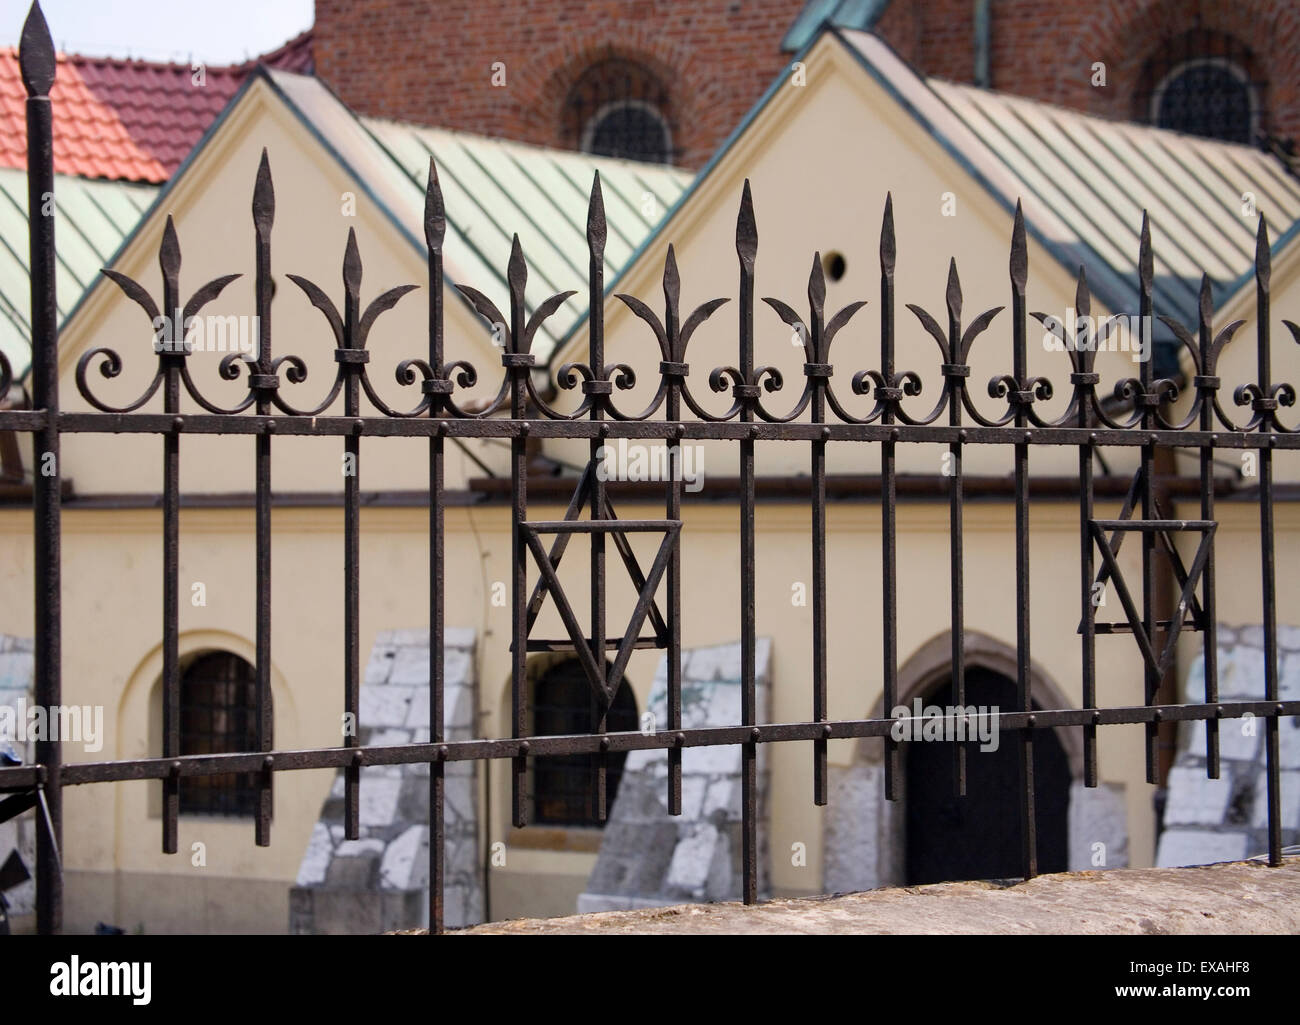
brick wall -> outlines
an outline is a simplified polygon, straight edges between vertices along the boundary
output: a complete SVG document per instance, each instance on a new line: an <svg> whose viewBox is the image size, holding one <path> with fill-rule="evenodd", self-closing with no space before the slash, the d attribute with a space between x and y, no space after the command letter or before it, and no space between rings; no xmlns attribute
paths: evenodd
<svg viewBox="0 0 1300 1025"><path fill-rule="evenodd" d="M679 163L696 168L708 159L789 60L779 43L803 5L803 0L516 0L316 0L314 54L318 73L350 106L363 113L457 128L547 145L569 145L561 109L570 86L592 63L612 57L636 60L659 76L670 93L668 114ZM1300 138L1300 6L1292 0L1107 0L1063 5L1059 0L992 0L991 83L998 89L1114 117L1132 117L1144 62L1165 40L1197 28L1232 36L1252 50L1256 70L1268 83L1264 121L1273 133ZM974 75L974 0L892 0L877 30L923 72L969 82ZM1092 87L1092 64L1100 60L1107 66L1107 87ZM504 63L505 86L493 87L493 64Z"/></svg>
<svg viewBox="0 0 1300 1025"><path fill-rule="evenodd" d="M702 165L764 91L790 57L780 51L780 41L802 7L803 0L520 0L367 0L316 0L314 55L318 74L354 109L367 114L442 125L548 145L563 145L561 109L569 87L590 64L609 56L634 59L658 73L671 94L673 142L683 166ZM505 63L505 87L492 86L494 62Z"/></svg>

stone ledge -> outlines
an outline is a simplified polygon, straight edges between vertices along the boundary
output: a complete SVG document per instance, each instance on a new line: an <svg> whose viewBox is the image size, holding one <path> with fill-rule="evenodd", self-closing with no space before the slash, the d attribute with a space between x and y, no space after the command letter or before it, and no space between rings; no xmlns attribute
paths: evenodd
<svg viewBox="0 0 1300 1025"><path fill-rule="evenodd" d="M1049 875L1013 885L979 882L948 883L815 898L776 900L749 909L737 903L681 905L665 908L588 914L547 920L527 919L481 925L464 931L469 934L729 934L1215 934L1300 933L1300 857L1289 857L1276 869L1259 862L1235 862L1199 867L1164 869L1129 869Z"/></svg>

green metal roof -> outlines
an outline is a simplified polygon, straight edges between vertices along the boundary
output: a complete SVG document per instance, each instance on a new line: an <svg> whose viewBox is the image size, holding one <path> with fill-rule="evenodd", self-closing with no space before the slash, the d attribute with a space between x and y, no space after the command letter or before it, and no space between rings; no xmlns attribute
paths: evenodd
<svg viewBox="0 0 1300 1025"><path fill-rule="evenodd" d="M992 170L994 161L1012 177L1015 195L1037 206L1036 216L1059 240L1085 248L1089 276L1104 268L1116 279L1112 302L1127 313L1138 307L1136 268L1142 213L1149 212L1155 261L1154 301L1158 312L1175 315L1194 327L1202 271L1214 282L1216 301L1226 300L1253 271L1258 219L1262 214L1274 243L1284 243L1300 218L1300 183L1275 156L1251 147L1192 136L1134 123L1113 121L1014 96L931 79L927 85L982 145L963 147L972 163Z"/></svg>
<svg viewBox="0 0 1300 1025"><path fill-rule="evenodd" d="M140 220L158 190L155 185L88 179L59 175L55 177L54 200L56 223L56 280L59 318L62 323ZM29 250L26 173L19 169L0 169L0 349L8 358L17 380L27 373L31 354Z"/></svg>
<svg viewBox="0 0 1300 1025"><path fill-rule="evenodd" d="M543 364L586 314L587 246L585 236L587 205L595 171L601 175L608 230L605 258L607 283L622 268L690 186L694 174L675 167L632 162L356 115L315 77L271 70L261 72L301 121L418 250L424 253L423 212L430 154L437 162L447 224L444 252L447 281L474 286L506 309L508 290L506 275L513 235L517 232L530 270L524 299L530 312L556 291L579 290L536 333L532 350Z"/></svg>
<svg viewBox="0 0 1300 1025"><path fill-rule="evenodd" d="M622 268L690 184L693 174L674 167L633 162L545 148L447 130L363 117L362 122L411 181L410 198L417 219L422 207L430 155L435 157L449 229L444 253L456 279L504 300L507 290L505 276L513 235L517 232L530 269L527 298L530 309L554 293L576 288L579 292L547 321L533 348L543 363L555 345L585 316L588 263L585 220L594 173L599 170L608 229L605 264L607 282Z"/></svg>

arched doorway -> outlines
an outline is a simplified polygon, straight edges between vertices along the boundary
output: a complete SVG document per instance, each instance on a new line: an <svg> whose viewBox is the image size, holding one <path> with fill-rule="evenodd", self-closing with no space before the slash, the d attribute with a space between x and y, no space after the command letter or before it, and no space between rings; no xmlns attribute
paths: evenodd
<svg viewBox="0 0 1300 1025"><path fill-rule="evenodd" d="M901 800L886 801L881 739L861 738L848 765L831 765L829 806L824 819L822 883L827 892L849 892L906 884L914 878L908 867L909 804L913 796L926 799L919 778L915 787L908 787L908 765L903 751ZM1044 873L1058 867L1074 872L1100 867L1097 850L1104 850L1104 868L1125 867L1128 863L1128 810L1122 783L1106 782L1095 788L1084 787L1082 731L1077 726L1035 730L1035 748L1063 754L1066 777L1040 766L1036 782L1036 811L1042 823L1065 821L1066 862L1045 861L1046 836L1039 834L1039 867ZM944 631L923 644L899 667L898 704L912 709L915 700L946 707L951 675L952 635ZM969 686L976 686L974 673L985 672L1004 682L999 707L1016 708L1014 683L1019 665L1016 647L989 635L968 629L963 637ZM988 766L995 782L987 784L971 774L971 764L990 755L968 755L968 800L999 791L1007 798L995 812L982 814L1017 852L1012 870L995 870L985 878L1019 877L1019 771L1000 782ZM1033 708L1068 708L1074 705L1039 664L1031 661L1029 673ZM952 745L932 742L913 745L939 749L933 764L936 795L952 800ZM1017 741L1010 731L999 740L1014 763ZM967 694L965 705L994 702L974 689ZM869 719L889 716L881 698L868 711ZM939 839L928 842L976 847L979 840ZM1052 836L1061 836L1060 825L1051 825Z"/></svg>
<svg viewBox="0 0 1300 1025"><path fill-rule="evenodd" d="M1019 743L1015 733L1002 733L996 748L984 751L979 743L967 743L967 796L955 796L954 741L916 741L903 744L905 804L905 880L910 885L956 880L1018 878L1022 873L1021 861ZM1071 775L1068 757L1053 729L1034 733L1033 758L1037 852L1040 873L1066 871L1068 866L1068 815ZM976 666L965 673L965 707L1008 710L1018 707L1017 684L1002 673ZM949 682L942 681L925 694L924 705L951 705Z"/></svg>

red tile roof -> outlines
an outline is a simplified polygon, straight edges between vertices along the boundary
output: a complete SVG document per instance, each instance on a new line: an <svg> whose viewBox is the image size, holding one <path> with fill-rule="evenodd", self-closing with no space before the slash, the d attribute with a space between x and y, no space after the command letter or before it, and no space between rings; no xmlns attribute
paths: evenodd
<svg viewBox="0 0 1300 1025"><path fill-rule="evenodd" d="M308 74L312 69L310 30L256 61L239 65L205 67L200 85L196 71L188 65L59 54L53 91L55 172L84 177L159 183L168 180L258 63ZM15 48L0 49L0 167L24 168L26 159L25 97Z"/></svg>

